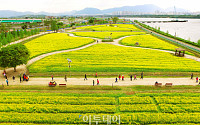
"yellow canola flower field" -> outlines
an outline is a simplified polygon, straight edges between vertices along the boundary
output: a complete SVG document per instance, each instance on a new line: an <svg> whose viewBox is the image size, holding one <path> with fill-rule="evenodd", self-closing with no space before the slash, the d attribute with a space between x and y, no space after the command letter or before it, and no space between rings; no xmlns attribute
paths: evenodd
<svg viewBox="0 0 200 125"><path fill-rule="evenodd" d="M159 106L162 112L165 113L183 113L185 112L189 113L198 112L199 114L200 110L200 104L159 104Z"/></svg>
<svg viewBox="0 0 200 125"><path fill-rule="evenodd" d="M134 44L137 42L140 44L138 46L142 47L150 48L161 49L166 50L170 50L174 51L177 47L178 49L178 47L174 45L164 41L153 36L148 34L149 35L145 35L131 36L126 38L121 41L120 43L124 45L131 46L137 46L137 45Z"/></svg>
<svg viewBox="0 0 200 125"><path fill-rule="evenodd" d="M92 123L95 124L97 120L95 118L99 117L98 124L108 124L109 121L111 124L139 124L143 125L152 124L175 124L179 125L182 124L186 125L195 124L200 124L199 113L200 109L200 105L198 101L194 101L200 99L200 96L196 94L181 93L181 96L174 96L178 93L173 93L169 94L165 93L148 93L135 95L117 94L84 94L60 93L39 93L31 92L27 93L9 92L4 93L0 93L0 117L1 123L13 125L14 124L18 125L23 124L65 124L88 124ZM181 104L163 104L168 102L173 103L175 100ZM171 102L168 100L172 100ZM186 104L184 104L186 100Z"/></svg>
<svg viewBox="0 0 200 125"><path fill-rule="evenodd" d="M81 50L71 52L52 55L45 58L33 64L29 68L29 72L33 73L36 72L66 72L66 68L68 65L66 62L67 58L70 58L72 61L70 70L73 72L132 72L137 71L142 72L140 71L147 72L163 72L167 71L178 72L188 72L186 71L195 72L200 72L200 62L195 61L190 59L182 58L174 56L172 54L155 50L150 50L139 48L124 47L107 44L101 43L102 44L97 44Z"/></svg>
<svg viewBox="0 0 200 125"><path fill-rule="evenodd" d="M135 31L142 31L136 27L132 24L108 24L106 25L100 25L90 26L76 28L79 30L88 31L128 31L126 32Z"/></svg>
<svg viewBox="0 0 200 125"><path fill-rule="evenodd" d="M73 35L74 33L77 37L78 36L90 37L103 39L105 38L109 38L109 37L113 39L116 39L121 37L134 35L138 35L147 34L144 32L73 32Z"/></svg>
<svg viewBox="0 0 200 125"><path fill-rule="evenodd" d="M113 105L77 105L72 105L56 104L57 105L53 104L19 104L15 105L11 104L0 104L1 107L0 112L10 112L27 113L112 113L116 112L116 107Z"/></svg>
<svg viewBox="0 0 200 125"><path fill-rule="evenodd" d="M39 55L50 52L61 50L71 49L83 46L90 43L94 42L94 40L89 38L85 38L73 37L68 36L68 34L64 33L54 33L46 35L45 35L35 39L29 42L25 43L25 45L29 50L31 53L30 57L32 58Z"/></svg>
<svg viewBox="0 0 200 125"><path fill-rule="evenodd" d="M132 105L120 105L120 111L123 112L158 112L157 106L154 104L134 104Z"/></svg>

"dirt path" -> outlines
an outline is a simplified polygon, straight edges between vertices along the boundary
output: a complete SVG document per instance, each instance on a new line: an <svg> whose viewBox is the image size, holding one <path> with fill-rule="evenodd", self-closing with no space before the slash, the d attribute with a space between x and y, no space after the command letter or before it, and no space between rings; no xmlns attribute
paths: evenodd
<svg viewBox="0 0 200 125"><path fill-rule="evenodd" d="M112 84L115 86L122 86L139 85L154 85L156 81L165 85L165 83L173 83L173 85L197 85L199 84L195 82L195 79L191 80L190 78L144 78L143 80L138 78L137 80L130 81L130 79L129 78L125 78L125 81L120 81L116 83L115 82L115 78L98 78L100 82L100 85L105 85L112 86ZM95 80L95 86L97 82L96 83L97 78L90 78L87 80L85 82L83 78L68 78L66 83L64 80L64 76L63 78L54 78L54 79L58 84L62 84L65 83L68 85L91 85L93 84L93 80ZM9 82L9 85L42 85L47 86L49 81L51 81L51 80L50 76L49 78L30 78L30 81L28 82L25 81L21 83L19 83L19 78L16 78L15 82L13 82L12 78L8 78ZM0 80L0 84L4 83L3 84L5 85L6 84L5 80L1 79Z"/></svg>
<svg viewBox="0 0 200 125"><path fill-rule="evenodd" d="M37 61L48 56L60 53L69 52L83 49L91 46L97 44L97 42L96 41L98 40L98 42L101 42L101 39L93 38L91 39L97 40L94 42L92 43L78 48L66 50L57 51L44 54L36 57L28 61L27 66L28 66ZM79 36L74 36L74 34L68 33L69 36L73 37L77 37ZM89 38L91 37L82 37L85 38Z"/></svg>

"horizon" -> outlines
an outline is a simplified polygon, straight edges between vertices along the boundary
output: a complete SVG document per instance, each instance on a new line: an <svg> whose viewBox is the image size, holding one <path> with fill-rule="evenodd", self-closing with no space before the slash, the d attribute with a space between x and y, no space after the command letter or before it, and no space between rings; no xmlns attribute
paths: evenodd
<svg viewBox="0 0 200 125"><path fill-rule="evenodd" d="M173 7L179 8L187 10L191 12L196 12L200 11L200 9L197 3L197 0L189 0L191 1L185 0L172 0L168 1L152 0L151 1L147 0L133 1L135 0L66 0L61 0L57 1L53 0L41 0L29 1L28 5L27 6L27 1L23 0L13 1L15 0L8 0L6 1L0 0L1 4L1 8L0 10L8 10L22 12L26 12L28 11L36 13L42 12L55 13L60 13L74 11L78 11L87 8L96 8L101 10L119 7L128 6L135 6L140 5L151 4L159 7L165 9Z"/></svg>

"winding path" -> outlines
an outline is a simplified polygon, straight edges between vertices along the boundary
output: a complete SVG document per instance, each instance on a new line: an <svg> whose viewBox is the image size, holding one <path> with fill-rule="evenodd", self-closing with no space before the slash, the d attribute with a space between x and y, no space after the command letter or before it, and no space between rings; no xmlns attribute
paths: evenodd
<svg viewBox="0 0 200 125"><path fill-rule="evenodd" d="M61 53L74 51L84 49L93 45L97 44L97 42L92 43L78 48L66 50L57 51L44 54L36 57L28 61L27 66L28 66L39 60L48 56ZM156 49L148 48L140 47L128 46L119 44L119 40L120 41L125 38L132 36L136 36L135 35L132 35L128 36L122 37L118 39L113 40L115 41L113 42L104 42L104 43L109 44L125 47L137 48L148 49L155 50L159 51L166 52L174 54L174 52L172 51L166 50ZM185 54L185 58L192 59L196 61L200 62L200 58L193 56ZM100 44L102 41L102 40L97 38L87 37L82 37L85 38L91 38L97 41L98 40ZM79 36L75 36L75 35L71 33L66 33L70 36L73 37L81 37Z"/></svg>
<svg viewBox="0 0 200 125"><path fill-rule="evenodd" d="M92 39L96 40L95 42L94 42L90 44L88 44L84 46L77 48L65 50L57 51L44 54L36 57L28 61L27 66L28 66L39 60L48 56L60 53L69 52L83 49L91 46L97 44L97 42L96 41L99 40L97 41L101 42L101 39L93 38ZM73 35L75 34L67 33L69 36L74 37L80 37L78 36ZM85 38L89 38L91 37L82 37Z"/></svg>

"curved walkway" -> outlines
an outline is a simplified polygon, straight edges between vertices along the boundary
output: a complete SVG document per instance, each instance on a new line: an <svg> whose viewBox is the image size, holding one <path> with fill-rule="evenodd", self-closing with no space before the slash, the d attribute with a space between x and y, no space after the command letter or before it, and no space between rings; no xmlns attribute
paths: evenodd
<svg viewBox="0 0 200 125"><path fill-rule="evenodd" d="M93 45L97 44L97 42L96 42L89 44L78 48L66 50L52 52L41 55L32 59L28 61L27 66L28 66L39 60L48 56L61 53L74 51L84 49ZM119 46L126 47L138 48L147 49L155 50L159 51L166 52L174 54L174 52L172 51L166 50L156 49L148 48L140 47L128 46L119 44L119 40L120 41L125 38L132 36L136 36L135 35L131 35L129 36L122 37L118 39L113 40L115 41L113 42L105 42L103 43L110 44ZM200 58L185 54L185 58L192 59L196 61L200 62ZM82 37L85 38L91 38L99 41L100 44L102 41L101 39L89 37ZM75 36L75 35L71 33L66 33L70 36L73 37L81 37L79 36Z"/></svg>
<svg viewBox="0 0 200 125"><path fill-rule="evenodd" d="M166 50L156 49L150 48L140 47L128 46L120 44L119 45L119 41L120 41L125 38L130 37L128 36L124 36L126 37L122 37L118 39L114 40L114 42L108 42L106 43L111 44L124 47L140 48L145 49L157 50L158 51L166 52L174 54L175 52L174 51ZM200 62L200 58L186 54L185 55L184 57L190 59Z"/></svg>
<svg viewBox="0 0 200 125"><path fill-rule="evenodd" d="M97 42L92 42L94 43L88 44L87 45L77 48L71 49L58 51L47 53L36 57L28 61L27 66L28 66L39 60L48 56L60 53L69 52L83 49L91 46L97 44ZM67 33L69 36L74 37L80 37L78 36L73 35L75 34ZM101 39L93 38L91 39L98 40L100 43L101 41ZM91 38L89 37L82 37L85 38Z"/></svg>

